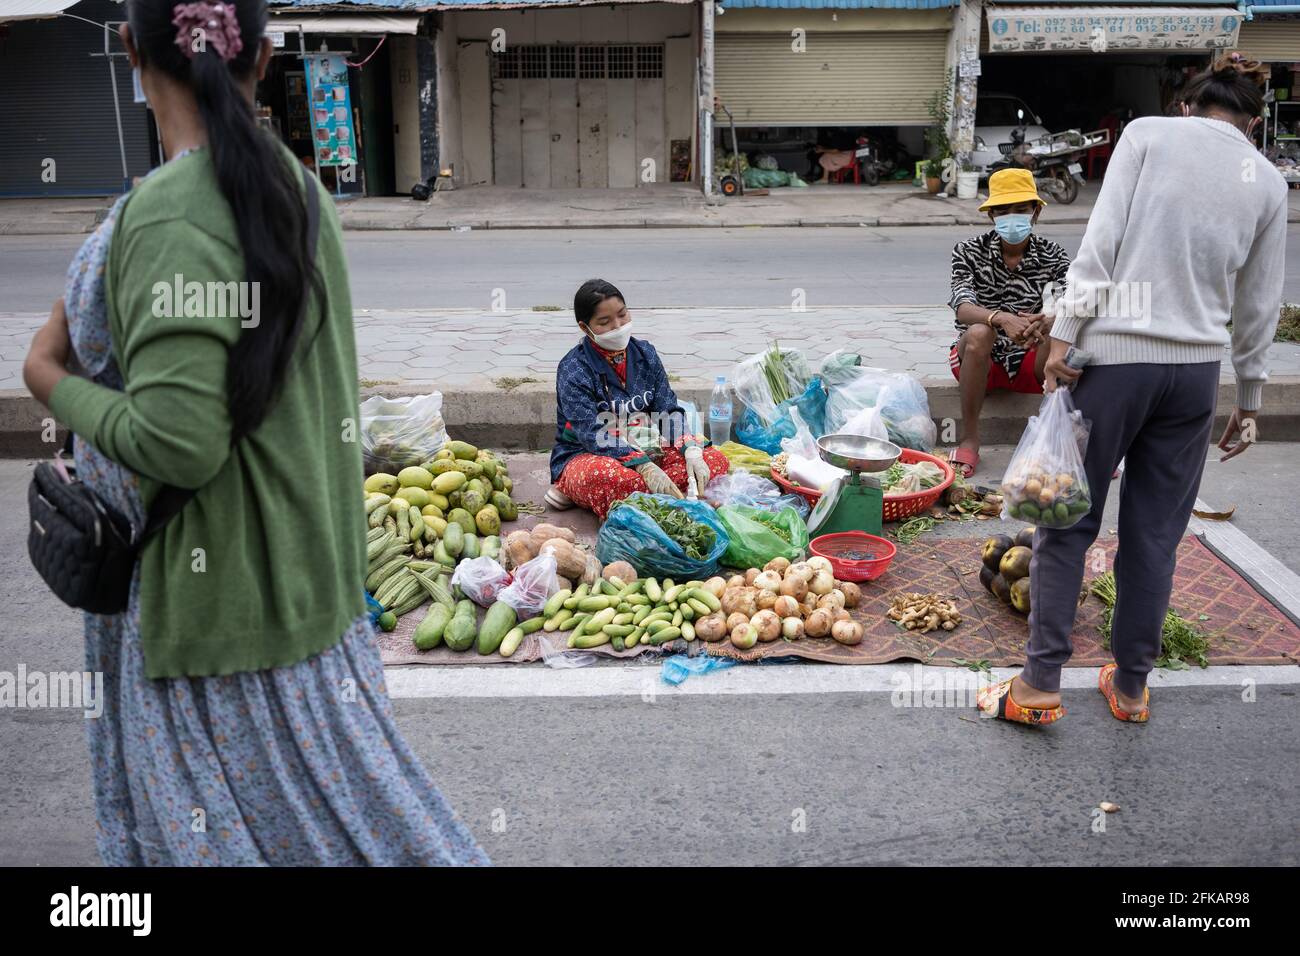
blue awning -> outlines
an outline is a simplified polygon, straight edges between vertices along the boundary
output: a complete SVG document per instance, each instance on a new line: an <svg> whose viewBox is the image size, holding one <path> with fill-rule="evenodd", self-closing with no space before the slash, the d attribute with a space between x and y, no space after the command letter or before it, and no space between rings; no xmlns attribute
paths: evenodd
<svg viewBox="0 0 1300 956"><path fill-rule="evenodd" d="M384 10L418 13L449 9L486 8L504 8L601 6L652 3L671 3L678 4L693 3L697 0L268 0L268 6L273 10L291 10L337 15ZM935 3L934 6L954 6L956 0L952 3Z"/></svg>
<svg viewBox="0 0 1300 956"><path fill-rule="evenodd" d="M958 5L958 0L719 0L726 9L760 8L799 9L902 9L921 10L951 8Z"/></svg>

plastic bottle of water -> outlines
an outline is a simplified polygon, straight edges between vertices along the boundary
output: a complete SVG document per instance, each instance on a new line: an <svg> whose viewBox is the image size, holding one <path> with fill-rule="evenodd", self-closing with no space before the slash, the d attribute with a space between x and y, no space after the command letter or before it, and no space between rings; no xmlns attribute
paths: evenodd
<svg viewBox="0 0 1300 956"><path fill-rule="evenodd" d="M713 446L719 446L729 440L733 410L733 406L729 388L724 376L718 376L710 399L709 416L709 436Z"/></svg>

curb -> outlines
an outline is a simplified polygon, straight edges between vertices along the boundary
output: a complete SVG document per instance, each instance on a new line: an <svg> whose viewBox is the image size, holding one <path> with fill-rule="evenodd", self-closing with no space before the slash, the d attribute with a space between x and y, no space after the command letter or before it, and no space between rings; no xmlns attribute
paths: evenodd
<svg viewBox="0 0 1300 956"><path fill-rule="evenodd" d="M554 441L556 418L553 382L528 383L505 392L486 379L480 384L443 392L443 417L449 432L473 444L513 451L549 449ZM23 390L0 390L0 458L30 458L47 456L60 445L42 441L42 430L47 429L48 411ZM1266 441L1300 441L1300 375L1276 377L1266 385L1259 424ZM1026 419L1038 410L1039 396L997 392L987 398L981 422L981 437L986 445L1015 444L1021 436ZM932 416L939 428L939 445L953 444L960 419L960 395L955 381L924 379ZM377 393L392 396L424 394L438 389L437 384L408 381L361 388L362 399ZM685 380L673 383L679 397L705 409L714 383L703 380ZM1214 438L1216 442L1233 408L1236 389L1233 383L1220 383ZM60 428L56 442L62 443L64 432Z"/></svg>
<svg viewBox="0 0 1300 956"><path fill-rule="evenodd" d="M715 220L675 222L640 219L613 223L592 219L524 219L512 221L475 220L455 222L450 220L434 223L398 222L361 218L342 218L341 225L344 231L354 232L423 231L481 230L507 230L532 231L554 229L599 229L603 230L660 229L787 228L853 228L982 226L986 221L957 215L940 215L921 219L885 216L820 219L811 218L769 219L736 222ZM11 222L0 224L0 236L83 235L92 231L94 224L72 230L62 223ZM1088 216L1066 216L1052 218L1052 225L1087 225ZM1300 224L1300 211L1288 215L1288 224Z"/></svg>

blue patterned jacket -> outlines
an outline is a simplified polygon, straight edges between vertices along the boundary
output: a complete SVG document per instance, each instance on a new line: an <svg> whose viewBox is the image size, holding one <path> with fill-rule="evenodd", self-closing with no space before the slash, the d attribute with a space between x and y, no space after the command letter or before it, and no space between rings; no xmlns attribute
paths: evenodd
<svg viewBox="0 0 1300 956"><path fill-rule="evenodd" d="M654 347L647 342L631 337L626 350L626 386L620 381L618 375L585 335L580 343L560 360L556 375L557 433L550 461L552 482L557 481L569 460L581 452L613 458L632 468L651 459L621 437L619 423L634 413L651 413L664 441L674 447L708 444L702 435L688 433L686 415L670 385L666 371Z"/></svg>

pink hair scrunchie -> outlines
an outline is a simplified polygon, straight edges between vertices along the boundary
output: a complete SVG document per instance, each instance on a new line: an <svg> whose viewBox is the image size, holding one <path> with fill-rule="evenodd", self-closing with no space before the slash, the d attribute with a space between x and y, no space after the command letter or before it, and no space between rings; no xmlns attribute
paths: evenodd
<svg viewBox="0 0 1300 956"><path fill-rule="evenodd" d="M178 4L173 9L172 24L177 27L176 44L187 58L192 59L209 44L223 61L230 62L243 48L241 33L233 3L198 1Z"/></svg>

